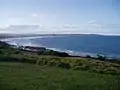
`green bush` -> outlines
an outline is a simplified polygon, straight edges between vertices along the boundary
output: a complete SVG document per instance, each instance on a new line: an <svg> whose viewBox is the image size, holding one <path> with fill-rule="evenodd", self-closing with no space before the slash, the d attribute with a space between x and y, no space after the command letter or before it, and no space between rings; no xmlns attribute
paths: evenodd
<svg viewBox="0 0 120 90"><path fill-rule="evenodd" d="M0 48L0 54L3 54L2 50Z"/></svg>
<svg viewBox="0 0 120 90"><path fill-rule="evenodd" d="M45 60L39 60L38 63L38 65L45 66L43 65L47 65L47 61Z"/></svg>
<svg viewBox="0 0 120 90"><path fill-rule="evenodd" d="M90 66L86 65L82 65L80 66L75 66L74 65L73 70L90 70Z"/></svg>
<svg viewBox="0 0 120 90"><path fill-rule="evenodd" d="M48 66L56 66L58 62L54 61L50 61L48 64Z"/></svg>
<svg viewBox="0 0 120 90"><path fill-rule="evenodd" d="M21 62L25 63L36 64L37 62L37 60L28 58L21 58Z"/></svg>
<svg viewBox="0 0 120 90"><path fill-rule="evenodd" d="M68 57L69 55L68 54L64 52L61 52L50 50L46 51L42 51L38 52L38 55L48 55L57 56L64 57Z"/></svg>
<svg viewBox="0 0 120 90"><path fill-rule="evenodd" d="M70 64L65 62L59 62L58 64L57 62L57 67L59 67L67 69L71 68Z"/></svg>

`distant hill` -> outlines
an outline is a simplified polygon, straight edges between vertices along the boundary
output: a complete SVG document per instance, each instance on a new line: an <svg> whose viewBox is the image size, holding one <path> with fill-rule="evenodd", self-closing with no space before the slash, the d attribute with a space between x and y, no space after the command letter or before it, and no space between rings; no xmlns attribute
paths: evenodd
<svg viewBox="0 0 120 90"><path fill-rule="evenodd" d="M0 33L0 39L11 38L24 37L30 37L43 36L82 36L80 35L85 36L118 36L116 35L107 35L93 34L14 34L4 33Z"/></svg>

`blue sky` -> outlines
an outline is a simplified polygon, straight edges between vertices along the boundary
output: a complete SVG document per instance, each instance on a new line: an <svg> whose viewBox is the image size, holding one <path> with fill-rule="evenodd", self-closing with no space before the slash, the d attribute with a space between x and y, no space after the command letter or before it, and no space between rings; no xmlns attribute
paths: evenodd
<svg viewBox="0 0 120 90"><path fill-rule="evenodd" d="M84 33L103 34L113 34L120 35L120 0L0 0L0 32L3 33ZM37 25L38 27L35 26Z"/></svg>

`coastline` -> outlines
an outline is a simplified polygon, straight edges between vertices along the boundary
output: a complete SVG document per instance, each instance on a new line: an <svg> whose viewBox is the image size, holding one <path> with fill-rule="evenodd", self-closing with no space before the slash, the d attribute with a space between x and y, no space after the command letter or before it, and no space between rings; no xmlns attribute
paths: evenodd
<svg viewBox="0 0 120 90"><path fill-rule="evenodd" d="M74 57L87 58L96 59L106 61L120 61L120 58L114 57L108 57L103 54L96 54L96 56L94 55L89 54L91 53L87 54L89 53L85 53L82 55L78 54L80 55L75 54L75 53L70 51L70 52L58 49L45 47L46 46L33 46L35 45L31 46L19 46L13 45L12 47L16 46L15 47L15 48L23 50L30 52L36 52L41 54L41 48L43 51L42 52L50 51L51 53L51 51L55 53L57 53L58 56L63 57ZM25 48L25 47L30 47L26 49ZM35 50L31 50L34 49L35 48ZM99 57L100 55L100 59ZM56 57L56 54L55 55Z"/></svg>
<svg viewBox="0 0 120 90"><path fill-rule="evenodd" d="M27 43L26 45L22 44L13 43L9 43L10 40L18 40L25 39L23 40L27 39L25 40L30 39L44 38L50 38L55 36L34 36L32 37L24 37L10 38L1 39L1 41L5 42L11 45L17 45L17 47L20 46L29 46L40 47L44 47L44 48L59 52L64 52L72 56L84 57L88 56L96 58L98 54L103 54L104 55L109 59L120 59L120 56L118 55L113 55L115 54L109 55L111 54L98 53L94 53L86 52L78 51L80 52L76 51L70 50L65 49L53 48L47 46L39 45L31 43Z"/></svg>

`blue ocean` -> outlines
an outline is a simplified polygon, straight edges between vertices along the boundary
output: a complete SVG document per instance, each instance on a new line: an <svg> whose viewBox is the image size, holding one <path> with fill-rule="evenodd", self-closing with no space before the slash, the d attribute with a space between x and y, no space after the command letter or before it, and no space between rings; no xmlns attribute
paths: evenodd
<svg viewBox="0 0 120 90"><path fill-rule="evenodd" d="M61 51L66 52L70 54L77 55L89 55L96 56L96 55L101 53L109 57L115 57L120 58L120 36L108 36L98 35L94 35L90 34L92 35L55 35L55 36L53 35L41 36L25 38L20 38L6 39L5 41L9 43L9 44L24 45L29 46L27 45L32 46L44 46L44 47L58 51Z"/></svg>

